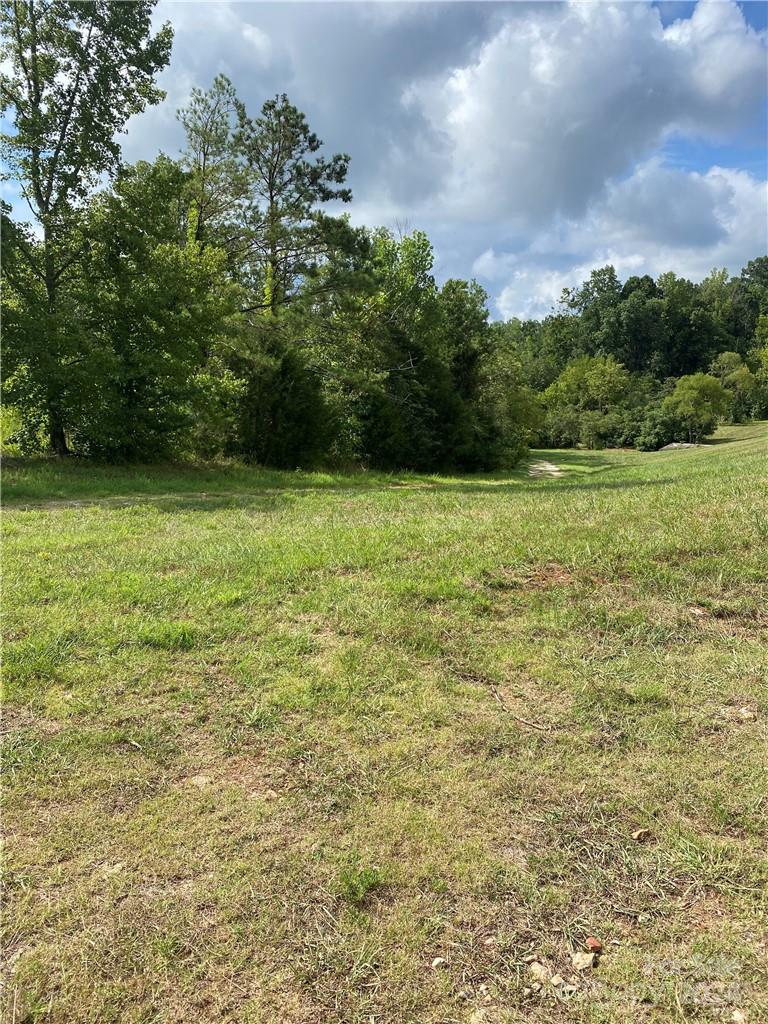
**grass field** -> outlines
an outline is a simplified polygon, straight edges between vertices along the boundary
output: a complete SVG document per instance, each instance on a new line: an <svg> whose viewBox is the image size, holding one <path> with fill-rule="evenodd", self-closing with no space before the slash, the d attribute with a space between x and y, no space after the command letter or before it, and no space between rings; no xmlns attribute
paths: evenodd
<svg viewBox="0 0 768 1024"><path fill-rule="evenodd" d="M9 464L4 473L5 681L5 1022L241 1022L251 1024L507 1024L513 1022L761 1021L768 1015L766 887L768 664L768 424L726 429L706 448L665 453L536 452L565 471L562 477L467 478L263 473L240 468L105 468L33 462ZM592 935L604 944L596 966L576 972L570 958Z"/></svg>

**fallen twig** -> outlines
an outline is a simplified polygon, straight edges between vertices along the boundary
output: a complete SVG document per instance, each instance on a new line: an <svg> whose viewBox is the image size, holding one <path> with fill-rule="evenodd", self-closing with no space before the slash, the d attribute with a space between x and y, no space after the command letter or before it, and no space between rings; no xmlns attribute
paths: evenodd
<svg viewBox="0 0 768 1024"><path fill-rule="evenodd" d="M553 728L551 725L545 725L528 720L517 715L512 712L498 691L496 687L492 687L491 691L494 697L506 713L516 721L521 724L534 729L545 732L551 732Z"/></svg>

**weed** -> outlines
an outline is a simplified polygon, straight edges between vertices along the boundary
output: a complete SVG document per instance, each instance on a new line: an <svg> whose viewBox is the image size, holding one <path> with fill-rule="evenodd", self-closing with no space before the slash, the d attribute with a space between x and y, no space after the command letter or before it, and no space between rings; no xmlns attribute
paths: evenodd
<svg viewBox="0 0 768 1024"><path fill-rule="evenodd" d="M382 872L376 865L362 865L358 856L353 856L347 865L342 868L338 876L337 890L340 897L355 907L360 907L365 904L370 894L379 889L383 884Z"/></svg>

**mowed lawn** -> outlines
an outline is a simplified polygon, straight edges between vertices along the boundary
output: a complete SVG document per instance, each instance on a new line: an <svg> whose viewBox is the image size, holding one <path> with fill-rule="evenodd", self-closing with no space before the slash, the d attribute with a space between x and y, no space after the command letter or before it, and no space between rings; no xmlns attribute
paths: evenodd
<svg viewBox="0 0 768 1024"><path fill-rule="evenodd" d="M768 1013L766 886L768 665L768 424L726 428L711 446L667 453L532 452L565 470L561 477L441 477L267 473L239 468L112 468L12 461L4 471L5 1015L6 1022L248 1022L252 1024L505 1024L515 1022L761 1021ZM604 950L594 968L575 972L570 959L592 935Z"/></svg>

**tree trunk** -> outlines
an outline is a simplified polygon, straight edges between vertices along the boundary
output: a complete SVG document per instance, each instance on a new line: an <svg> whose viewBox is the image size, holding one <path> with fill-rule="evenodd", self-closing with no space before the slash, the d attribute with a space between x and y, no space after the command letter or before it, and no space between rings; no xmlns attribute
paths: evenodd
<svg viewBox="0 0 768 1024"><path fill-rule="evenodd" d="M44 228L44 250L45 284L47 297L49 358L52 366L58 367L56 308L57 279L55 271L50 232L47 224ZM49 395L47 404L48 412L48 430L50 451L57 456L67 456L69 452L60 408L55 396Z"/></svg>
<svg viewBox="0 0 768 1024"><path fill-rule="evenodd" d="M48 425L49 441L49 446L52 453L57 456L62 457L67 456L69 453L65 432L60 416L54 411L49 409Z"/></svg>

